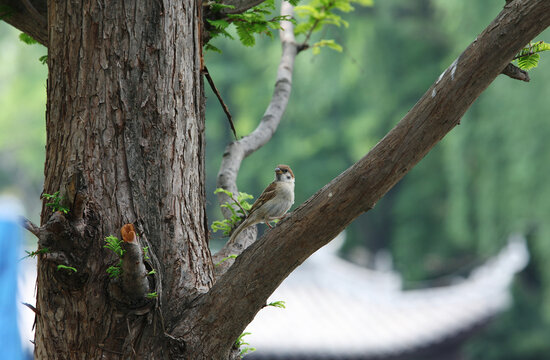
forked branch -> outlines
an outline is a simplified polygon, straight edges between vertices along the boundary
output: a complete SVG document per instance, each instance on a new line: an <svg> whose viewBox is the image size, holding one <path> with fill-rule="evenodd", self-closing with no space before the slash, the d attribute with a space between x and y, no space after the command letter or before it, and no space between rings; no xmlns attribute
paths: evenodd
<svg viewBox="0 0 550 360"><path fill-rule="evenodd" d="M297 46L295 41L293 24L289 21L282 21L280 35L282 50L281 60L278 69L273 96L257 128L249 135L228 145L225 150L217 179L217 187L225 189L235 194L238 193L236 182L239 169L243 160L268 142L276 131L288 103L291 91L294 62L297 52ZM256 231L246 231L237 240L234 246L226 246L214 256L214 263L231 254L240 253L256 236ZM293 13L293 6L284 0L281 7L281 15L290 17ZM218 193L218 201L222 204L231 200L225 193ZM223 209L225 218L231 216L228 209ZM228 266L232 262L227 262L224 267Z"/></svg>

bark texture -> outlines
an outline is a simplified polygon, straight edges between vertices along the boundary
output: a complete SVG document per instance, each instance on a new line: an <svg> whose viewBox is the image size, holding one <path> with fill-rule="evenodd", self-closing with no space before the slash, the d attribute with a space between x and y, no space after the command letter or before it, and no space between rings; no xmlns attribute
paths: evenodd
<svg viewBox="0 0 550 360"><path fill-rule="evenodd" d="M212 285L213 271L206 236L204 173L204 111L202 81L200 73L199 4L192 0L129 2L84 0L70 1L51 0L49 4L49 64L45 182L45 193L61 192L70 211L67 216L43 206L41 246L49 248L52 254L40 258L38 264L37 324L35 355L42 359L80 359L119 358L137 354L160 359L177 358L184 353L179 343L164 335L163 327L169 327L182 306ZM151 286L160 296L140 304L119 302L110 295L110 280L105 270L118 262L118 258L102 246L107 235L120 236L119 230L124 223L134 223L141 245L149 247L150 265L157 273L150 277ZM57 264L61 262L78 270L57 270Z"/></svg>

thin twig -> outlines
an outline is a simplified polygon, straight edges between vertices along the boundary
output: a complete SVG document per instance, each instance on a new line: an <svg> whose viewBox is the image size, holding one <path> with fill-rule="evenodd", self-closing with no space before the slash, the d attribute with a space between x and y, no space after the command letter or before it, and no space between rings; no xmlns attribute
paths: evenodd
<svg viewBox="0 0 550 360"><path fill-rule="evenodd" d="M238 140L232 117L227 106L224 102L221 96L221 95L216 87L210 74L206 66L204 66L203 72L213 92L214 92L218 99L227 117L231 127L233 133L236 140Z"/></svg>
<svg viewBox="0 0 550 360"><path fill-rule="evenodd" d="M236 204L241 210L242 211L244 216L245 216L245 218L247 217L247 213L246 211L241 205L234 197L232 194L230 197Z"/></svg>
<svg viewBox="0 0 550 360"><path fill-rule="evenodd" d="M516 60L520 58L532 56L533 55L541 52L543 51L534 51L530 50L527 54L520 55L516 55L512 60ZM534 44L529 44L529 49L533 49L534 46L542 43L542 41L540 41Z"/></svg>
<svg viewBox="0 0 550 360"><path fill-rule="evenodd" d="M40 234L40 227L39 227L33 223L28 219L24 217L21 217L21 222L23 227L34 235L38 238L39 238Z"/></svg>
<svg viewBox="0 0 550 360"><path fill-rule="evenodd" d="M306 36L305 40L298 46L298 50L301 51L306 49L310 46L307 43L309 40L313 32L319 23L320 21L320 19L316 19L313 25L310 29Z"/></svg>
<svg viewBox="0 0 550 360"><path fill-rule="evenodd" d="M40 316L41 315L39 310L35 307L32 305L28 303L24 303L22 302L23 306L24 305L33 311L36 315Z"/></svg>

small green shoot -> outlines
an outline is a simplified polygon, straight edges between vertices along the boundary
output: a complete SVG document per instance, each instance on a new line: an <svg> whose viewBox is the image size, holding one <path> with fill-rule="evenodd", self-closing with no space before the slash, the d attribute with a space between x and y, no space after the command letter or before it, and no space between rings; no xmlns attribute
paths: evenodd
<svg viewBox="0 0 550 360"><path fill-rule="evenodd" d="M339 27L343 26L347 28L350 24L335 12L348 13L354 10L354 4L362 6L373 6L373 0L312 0L307 4L294 7L296 14L305 20L296 25L294 32L296 36L303 35L305 38L302 44L303 47L307 47L312 34L324 28L329 25L334 25ZM322 39L316 42L311 47L314 55L318 55L323 47L327 47L342 53L342 46L338 44L333 40Z"/></svg>
<svg viewBox="0 0 550 360"><path fill-rule="evenodd" d="M209 33L211 40L222 36L231 39L235 39L228 31L232 24L235 27L236 33L241 43L245 46L255 46L255 34L263 34L273 38L273 30L277 30L281 29L280 20L295 21L289 16L270 16L276 7L275 0L267 0L252 8L242 13L234 14L221 14L221 10L234 8L234 6L222 4L217 0L209 3L209 9L211 13L206 20L206 28ZM220 52L222 50L207 42L204 49ZM296 4L298 0L292 0L291 3Z"/></svg>
<svg viewBox="0 0 550 360"><path fill-rule="evenodd" d="M531 42L525 47L512 59L516 61L519 68L526 71L531 69L537 67L540 59L540 54L541 52L550 50L550 44L542 41L537 41L539 42L531 43Z"/></svg>
<svg viewBox="0 0 550 360"><path fill-rule="evenodd" d="M69 209L68 208L63 206L62 204L63 200L64 200L62 196L59 195L59 191L58 191L53 194L49 194L45 193L41 197L49 201L49 202L46 203L46 206L51 208L53 213L54 212L60 211L65 214L69 213Z"/></svg>
<svg viewBox="0 0 550 360"><path fill-rule="evenodd" d="M154 269L150 271L149 271L147 275L152 275L156 274L156 270Z"/></svg>
<svg viewBox="0 0 550 360"><path fill-rule="evenodd" d="M25 33L21 33L19 36L19 40L23 42L28 45L32 45L39 44L38 41L31 36ZM47 60L47 55L43 55L38 59L42 64L46 64ZM2 6L0 6L0 19L2 19L2 15L1 14L2 10Z"/></svg>
<svg viewBox="0 0 550 360"><path fill-rule="evenodd" d="M226 257L225 257L219 261L219 262L215 264L216 267L220 265L224 262L230 259L234 259L237 258L238 255L234 254L232 254L230 255Z"/></svg>
<svg viewBox="0 0 550 360"><path fill-rule="evenodd" d="M125 251L121 246L122 242L123 241L114 236L109 236L105 238L106 245L105 243L104 247L114 252L119 258L117 265L108 267L106 270L110 278L117 278L121 275L122 271L122 257Z"/></svg>
<svg viewBox="0 0 550 360"><path fill-rule="evenodd" d="M111 235L105 238L106 245L105 243L104 248L110 249L112 251L119 257L120 257L124 254L125 250L121 248L122 241L116 237Z"/></svg>
<svg viewBox="0 0 550 360"><path fill-rule="evenodd" d="M147 246L145 247L143 247L143 255L145 260L150 260L150 258L148 254L149 250L149 247Z"/></svg>
<svg viewBox="0 0 550 360"><path fill-rule="evenodd" d="M244 336L252 334L249 332L243 332L237 339L235 342L234 346L238 349L240 349L240 354L241 358L242 358L248 353L252 352L256 350L256 348L247 346L245 345L251 345L243 340Z"/></svg>
<svg viewBox="0 0 550 360"><path fill-rule="evenodd" d="M37 256L37 255L49 253L50 249L46 247L34 251L29 251L25 250L26 255L27 254L24 258L31 257L29 258L33 258Z"/></svg>
<svg viewBox="0 0 550 360"><path fill-rule="evenodd" d="M285 301L275 301L270 303L266 305L269 306L271 306L279 308L283 308L284 309L286 308L286 304Z"/></svg>
<svg viewBox="0 0 550 360"><path fill-rule="evenodd" d="M121 264L122 266L122 261L120 260L117 266L110 266L110 267L106 269L106 271L110 278L117 278L121 275L122 271Z"/></svg>
<svg viewBox="0 0 550 360"><path fill-rule="evenodd" d="M150 292L152 293L148 293L146 296L148 299L157 298L158 296L157 292Z"/></svg>
<svg viewBox="0 0 550 360"><path fill-rule="evenodd" d="M214 192L215 195L221 192L227 195L232 201L232 203L227 202L219 206L226 208L230 210L231 214L230 218L219 221L214 221L211 226L214 232L223 231L224 236L228 236L233 228L242 218L246 217L248 211L251 209L252 205L247 200L253 199L253 196L247 193L239 192L238 196L235 198L232 192L221 188L217 188Z"/></svg>
<svg viewBox="0 0 550 360"><path fill-rule="evenodd" d="M57 264L57 271L59 271L61 269L68 270L73 272L77 272L77 269L73 267L63 265L59 264L58 266Z"/></svg>

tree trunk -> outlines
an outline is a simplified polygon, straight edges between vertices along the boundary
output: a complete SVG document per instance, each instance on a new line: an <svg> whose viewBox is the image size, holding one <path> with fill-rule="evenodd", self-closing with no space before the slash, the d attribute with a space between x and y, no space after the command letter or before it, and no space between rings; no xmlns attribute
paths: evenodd
<svg viewBox="0 0 550 360"><path fill-rule="evenodd" d="M67 216L44 205L41 220L46 231L39 244L50 250L38 260L37 315L35 356L44 359L74 359L125 358L139 353L139 358L183 358L184 348L164 333L173 323L175 315L184 304L211 287L213 279L213 268L207 244L204 178L204 102L200 63L201 59L199 3L189 0L132 2L75 0L71 1L49 1L47 138L44 193L52 194L60 190L64 205L70 209ZM126 223L134 224L142 247L148 246L149 268L157 272L148 276L151 293L157 292L148 300L132 301L116 296L117 282L109 278L105 270L119 260L104 244L105 236L119 236L120 227ZM58 269L59 264L76 268L76 272L64 268Z"/></svg>

